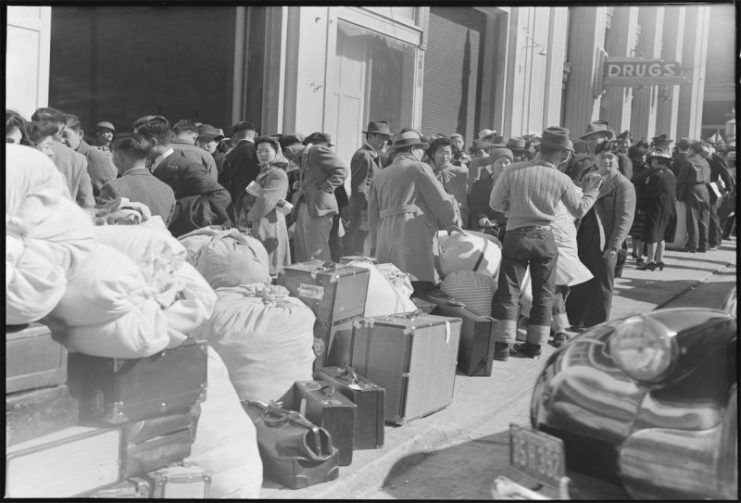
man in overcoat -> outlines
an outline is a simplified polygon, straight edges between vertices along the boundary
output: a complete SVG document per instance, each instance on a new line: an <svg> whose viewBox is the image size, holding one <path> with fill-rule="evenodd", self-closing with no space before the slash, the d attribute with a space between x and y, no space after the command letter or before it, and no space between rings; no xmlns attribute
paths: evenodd
<svg viewBox="0 0 741 503"><path fill-rule="evenodd" d="M404 272L410 274L416 294L423 294L431 289L440 280L434 264L434 257L437 247L437 235L438 223L449 231L463 231L455 224L456 214L453 198L445 192L440 182L436 179L431 167L421 161L428 146L415 130L399 134L392 148L395 153L394 161L390 166L377 173L372 184L368 200L368 218L370 235L371 253L381 263L392 263Z"/></svg>

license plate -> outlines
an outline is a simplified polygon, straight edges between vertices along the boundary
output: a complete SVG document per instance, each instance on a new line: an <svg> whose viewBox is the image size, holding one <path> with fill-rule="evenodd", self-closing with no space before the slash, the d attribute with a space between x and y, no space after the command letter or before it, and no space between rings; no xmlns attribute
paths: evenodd
<svg viewBox="0 0 741 503"><path fill-rule="evenodd" d="M558 487L560 480L566 473L564 447L562 439L544 433L512 424L510 424L510 459L511 465L540 481Z"/></svg>

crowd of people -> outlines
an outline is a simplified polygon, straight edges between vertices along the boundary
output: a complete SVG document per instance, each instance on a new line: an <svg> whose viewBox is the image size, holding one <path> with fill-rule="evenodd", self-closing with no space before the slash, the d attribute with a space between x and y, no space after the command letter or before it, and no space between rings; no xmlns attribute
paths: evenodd
<svg viewBox="0 0 741 503"><path fill-rule="evenodd" d="M435 262L437 232L481 231L496 237L502 245L502 261L491 312L497 321L495 359L506 360L512 352L535 358L550 336L557 347L568 339L567 331L587 328L609 320L615 278L620 276L628 255L627 236L632 238L632 255L638 270L663 271L665 242L675 240L678 201L686 204L687 253L702 253L718 248L735 228L735 146L725 152L706 142L681 139L675 143L665 135L633 142L629 130L617 135L605 121L592 122L577 140L568 129L551 127L538 134L507 138L488 128L480 132L468 149L462 134L426 136L410 127L392 133L388 121L371 121L362 132L365 139L348 164L335 153L330 135L322 132L259 135L254 124L245 120L232 125L228 139L221 128L188 120L171 121L160 115L145 115L132 123L131 132L119 133L110 121L98 122L92 135L86 136L78 116L47 107L38 109L28 121L12 110L6 110L6 142L25 144L48 154L65 177L71 198L90 211L122 198L146 205L177 237L206 226L236 227L261 241L270 257L270 275L276 275L288 264L316 259L337 261L346 255L374 255L380 263L391 262L411 277L416 295L431 291L440 281ZM529 266L533 297L525 344L513 345L518 321L517 305L524 273Z"/></svg>

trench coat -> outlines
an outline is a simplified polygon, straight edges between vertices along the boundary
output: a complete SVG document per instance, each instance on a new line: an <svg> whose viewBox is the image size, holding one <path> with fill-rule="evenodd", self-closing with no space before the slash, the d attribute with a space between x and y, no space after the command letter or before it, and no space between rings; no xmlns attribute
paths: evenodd
<svg viewBox="0 0 741 503"><path fill-rule="evenodd" d="M454 225L456 218L455 202L438 181L429 165L418 161L411 153L398 153L390 166L377 173L371 186L368 203L368 214L372 252L380 263L392 263L401 270L411 275L413 281L429 281L437 283L439 279L434 260L438 245L436 237L438 223L445 227Z"/></svg>

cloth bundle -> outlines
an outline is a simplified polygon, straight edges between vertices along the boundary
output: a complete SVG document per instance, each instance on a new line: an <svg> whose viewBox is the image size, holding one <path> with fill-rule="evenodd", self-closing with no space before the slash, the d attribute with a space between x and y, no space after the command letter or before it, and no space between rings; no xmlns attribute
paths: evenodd
<svg viewBox="0 0 741 503"><path fill-rule="evenodd" d="M498 274L502 256L500 246L486 235L475 231L455 232L449 235L446 231L438 231L440 273L443 278L456 271L476 271L496 278Z"/></svg>
<svg viewBox="0 0 741 503"><path fill-rule="evenodd" d="M442 282L441 289L447 296L456 300L464 304L469 311L481 316L491 316L493 296L497 289L497 283L494 278L485 274L473 271L455 271L447 276Z"/></svg>
<svg viewBox="0 0 741 503"><path fill-rule="evenodd" d="M178 238L187 249L187 259L203 276L213 288L231 287L253 283L270 283L268 253L260 241L235 229L224 230L217 226L212 226L196 230Z"/></svg>
<svg viewBox="0 0 741 503"><path fill-rule="evenodd" d="M8 144L6 148L5 176L6 214L6 324L24 324L37 321L51 312L64 294L68 281L76 275L88 259L96 244L91 216L83 210L71 199L64 177L46 155L30 147Z"/></svg>
<svg viewBox="0 0 741 503"><path fill-rule="evenodd" d="M288 290L281 286L272 286L259 283L216 289L218 299L211 319L201 327L199 332L218 352L229 370L230 378L242 400L258 400L263 401L280 400L296 381L312 379L314 312L300 300L289 296Z"/></svg>
<svg viewBox="0 0 741 503"><path fill-rule="evenodd" d="M364 312L364 317L370 317L408 312L416 310L416 306L410 299L413 289L408 275L400 271L397 267L390 263L376 265L369 261L361 260L356 260L348 263L347 265L369 269L370 273L368 288Z"/></svg>

